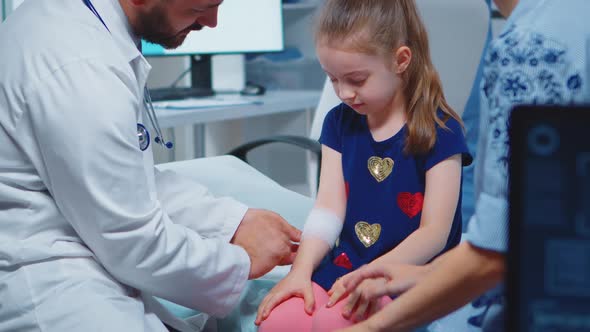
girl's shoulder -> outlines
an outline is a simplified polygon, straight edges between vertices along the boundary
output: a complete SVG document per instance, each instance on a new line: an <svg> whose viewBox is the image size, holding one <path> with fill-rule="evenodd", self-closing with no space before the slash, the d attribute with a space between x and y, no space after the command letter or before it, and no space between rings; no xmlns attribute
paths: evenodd
<svg viewBox="0 0 590 332"><path fill-rule="evenodd" d="M460 121L445 113L439 109L437 115L444 125L444 127L437 123L437 134L435 146L434 146L429 155L428 159L429 168L452 155L457 153L462 155L462 160L463 166L467 166L471 164L473 159L466 145L463 125Z"/></svg>

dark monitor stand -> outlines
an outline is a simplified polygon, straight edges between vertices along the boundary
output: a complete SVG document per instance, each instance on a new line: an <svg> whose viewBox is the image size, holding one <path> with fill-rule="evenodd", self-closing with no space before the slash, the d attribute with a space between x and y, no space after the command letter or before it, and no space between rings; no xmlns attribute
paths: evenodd
<svg viewBox="0 0 590 332"><path fill-rule="evenodd" d="M191 56L191 76L192 88L202 91L204 93L209 93L209 95L213 95L214 91L212 87L212 66L211 55L202 55L197 57L195 56Z"/></svg>
<svg viewBox="0 0 590 332"><path fill-rule="evenodd" d="M173 100L178 100L190 98L209 97L215 95L215 93L212 87L212 74L211 55L203 55L199 56L191 56L190 70L191 76L191 87L171 87L150 89L150 93L152 101Z"/></svg>

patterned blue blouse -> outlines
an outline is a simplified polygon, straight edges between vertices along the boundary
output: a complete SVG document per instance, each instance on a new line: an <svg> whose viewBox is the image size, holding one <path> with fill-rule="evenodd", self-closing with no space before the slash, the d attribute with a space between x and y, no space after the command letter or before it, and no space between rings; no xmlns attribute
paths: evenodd
<svg viewBox="0 0 590 332"><path fill-rule="evenodd" d="M507 247L508 217L507 188L508 130L510 112L516 104L557 104L590 103L588 64L589 55L586 47L590 33L590 22L587 17L590 12L590 0L521 0L508 20L501 35L491 43L485 59L482 89L480 137L478 146L475 177L476 197L475 215L470 219L466 240L478 247L505 253ZM467 321L469 328L455 327L455 331L471 331L475 328L481 328L485 331L502 331L503 291L500 287L481 297L473 303L474 312Z"/></svg>
<svg viewBox="0 0 590 332"><path fill-rule="evenodd" d="M405 126L395 135L384 141L376 142L369 131L366 116L357 113L345 104L341 104L329 112L324 121L320 142L342 154L342 164L347 193L347 206L345 219L339 242L323 261L315 272L311 279L328 291L336 279L390 251L419 227L425 187L425 175L428 170L440 162L456 154L463 154L464 165L471 163L471 157L466 146L461 125L455 120L451 118L446 121L447 129L437 127L437 140L433 149L426 155L419 157L404 155L403 150L406 139L406 130ZM461 236L461 210L459 201L449 237L443 252L458 244Z"/></svg>

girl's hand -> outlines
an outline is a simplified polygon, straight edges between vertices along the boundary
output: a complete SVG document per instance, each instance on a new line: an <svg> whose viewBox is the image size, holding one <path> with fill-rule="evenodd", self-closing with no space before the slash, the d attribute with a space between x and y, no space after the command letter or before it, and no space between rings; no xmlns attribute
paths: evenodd
<svg viewBox="0 0 590 332"><path fill-rule="evenodd" d="M314 306L314 297L311 279L309 276L304 276L295 272L291 271L287 276L276 285L271 290L264 298L259 306L255 322L256 325L260 325L262 321L266 319L274 308L286 300L292 297L299 297L304 299L304 309L310 316L313 312Z"/></svg>

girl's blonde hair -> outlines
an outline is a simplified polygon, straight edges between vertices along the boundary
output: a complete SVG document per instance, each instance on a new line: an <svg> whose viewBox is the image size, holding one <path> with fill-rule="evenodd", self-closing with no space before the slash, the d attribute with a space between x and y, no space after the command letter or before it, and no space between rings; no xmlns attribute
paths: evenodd
<svg viewBox="0 0 590 332"><path fill-rule="evenodd" d="M332 46L346 48L373 55L391 56L395 50L404 45L412 50L412 60L402 75L404 83L404 94L407 116L407 138L404 150L408 154L421 155L428 153L436 143L436 124L446 129L444 122L451 117L462 123L460 117L448 104L445 99L439 75L432 64L427 33L419 15L414 0L326 0L317 22L315 35L316 43L322 42ZM442 120L436 115L439 107L445 115Z"/></svg>

